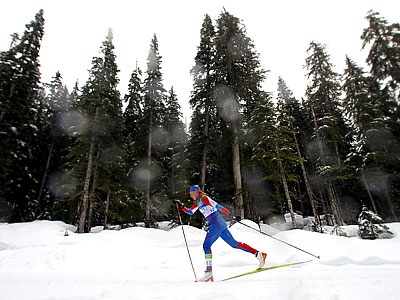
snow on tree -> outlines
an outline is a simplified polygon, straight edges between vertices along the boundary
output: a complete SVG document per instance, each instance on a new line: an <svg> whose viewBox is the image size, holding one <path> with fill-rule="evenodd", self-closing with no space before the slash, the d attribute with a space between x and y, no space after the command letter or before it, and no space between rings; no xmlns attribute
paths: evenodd
<svg viewBox="0 0 400 300"><path fill-rule="evenodd" d="M381 238L379 239L389 238L393 238L393 234L389 229L389 227L385 225L383 219L378 215L369 209L364 205L358 219L358 223L359 227L358 234L362 239L374 239Z"/></svg>

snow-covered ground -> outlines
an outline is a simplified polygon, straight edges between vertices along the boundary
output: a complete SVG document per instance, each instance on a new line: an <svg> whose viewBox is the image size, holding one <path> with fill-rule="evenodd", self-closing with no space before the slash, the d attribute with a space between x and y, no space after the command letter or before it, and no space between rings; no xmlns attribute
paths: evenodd
<svg viewBox="0 0 400 300"><path fill-rule="evenodd" d="M356 300L399 299L398 283L400 279L400 223L387 224L395 235L393 239L363 240L354 235L356 226L344 227L353 237L343 237L300 230L276 232L266 225L262 229L278 238L322 257L318 259L278 241L239 224L232 225L231 231L236 239L268 253L267 265L271 265L313 259L311 263L271 270L223 282L218 281L224 278L254 269L257 264L256 258L250 254L231 248L220 239L213 245L214 283L196 283L183 238L182 226L169 230L136 227L117 231L104 231L98 229L88 234L75 234L75 227L61 222L37 221L20 224L0 224L0 299L11 300L63 300L70 299L81 300L110 299L114 300L135 299L242 299L300 299ZM204 268L204 259L202 244L205 232L196 228L183 226L197 277L202 277ZM257 228L256 224L246 220L245 223Z"/></svg>

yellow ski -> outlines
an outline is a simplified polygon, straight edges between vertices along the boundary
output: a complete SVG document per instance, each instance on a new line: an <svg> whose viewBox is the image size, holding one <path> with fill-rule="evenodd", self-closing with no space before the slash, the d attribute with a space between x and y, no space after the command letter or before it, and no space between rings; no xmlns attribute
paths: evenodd
<svg viewBox="0 0 400 300"><path fill-rule="evenodd" d="M277 269L275 268L287 267L302 264L313 261L311 260L307 260L309 261L305 261L289 263L278 265L269 266L251 271L240 274L230 277L226 278L220 281L225 281L253 274L261 272L268 270Z"/></svg>

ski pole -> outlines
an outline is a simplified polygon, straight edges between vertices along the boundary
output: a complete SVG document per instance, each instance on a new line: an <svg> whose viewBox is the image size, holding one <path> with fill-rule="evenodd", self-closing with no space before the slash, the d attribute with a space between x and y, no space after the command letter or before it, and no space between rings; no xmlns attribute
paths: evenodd
<svg viewBox="0 0 400 300"><path fill-rule="evenodd" d="M197 278L193 264L190 253L188 245L186 238L185 233L183 226L183 223L181 218L180 209L177 201L175 201L176 206L177 208L179 219L181 226L185 242L189 258L192 268L194 274L195 280L197 283Z"/></svg>
<svg viewBox="0 0 400 300"><path fill-rule="evenodd" d="M289 243L279 239L260 230L254 228L244 223L239 220L240 221L236 221L239 223L260 233L270 237L276 240L294 248L310 255L319 259L320 259L320 256L317 256L300 248L293 245Z"/></svg>

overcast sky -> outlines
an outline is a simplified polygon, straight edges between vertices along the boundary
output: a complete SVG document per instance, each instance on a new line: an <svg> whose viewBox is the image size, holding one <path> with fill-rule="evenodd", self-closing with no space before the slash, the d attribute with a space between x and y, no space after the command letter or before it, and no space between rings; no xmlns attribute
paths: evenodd
<svg viewBox="0 0 400 300"><path fill-rule="evenodd" d="M261 0L203 0L199 1L185 0L129 0L115 0L111 1L95 0L14 0L3 3L0 12L0 50L7 50L11 40L9 36L13 33L23 34L26 24L33 20L35 15L40 9L44 9L45 31L40 54L42 81L48 83L58 70L70 92L76 81L82 86L87 80L92 58L99 55L100 47L107 35L109 27L113 30L115 51L119 70L121 96L125 94L130 76L137 64L145 73L148 53L153 35L157 35L162 63L164 86L168 91L173 86L185 116L190 118L189 99L193 83L190 73L200 40L200 31L205 15L208 14L214 22L225 8L227 12L242 20L247 30L248 37L252 39L259 54L262 68L270 71L264 86L265 90L272 92L276 91L278 76L282 77L298 99L303 96L307 84L304 67L307 48L312 40L325 45L336 72L342 73L346 54L360 65L364 65L367 52L361 50L362 43L360 37L364 28L369 27L365 17L371 8L391 23L400 23L400 1L396 0L337 0L333 1L313 0L281 0L277 1Z"/></svg>

